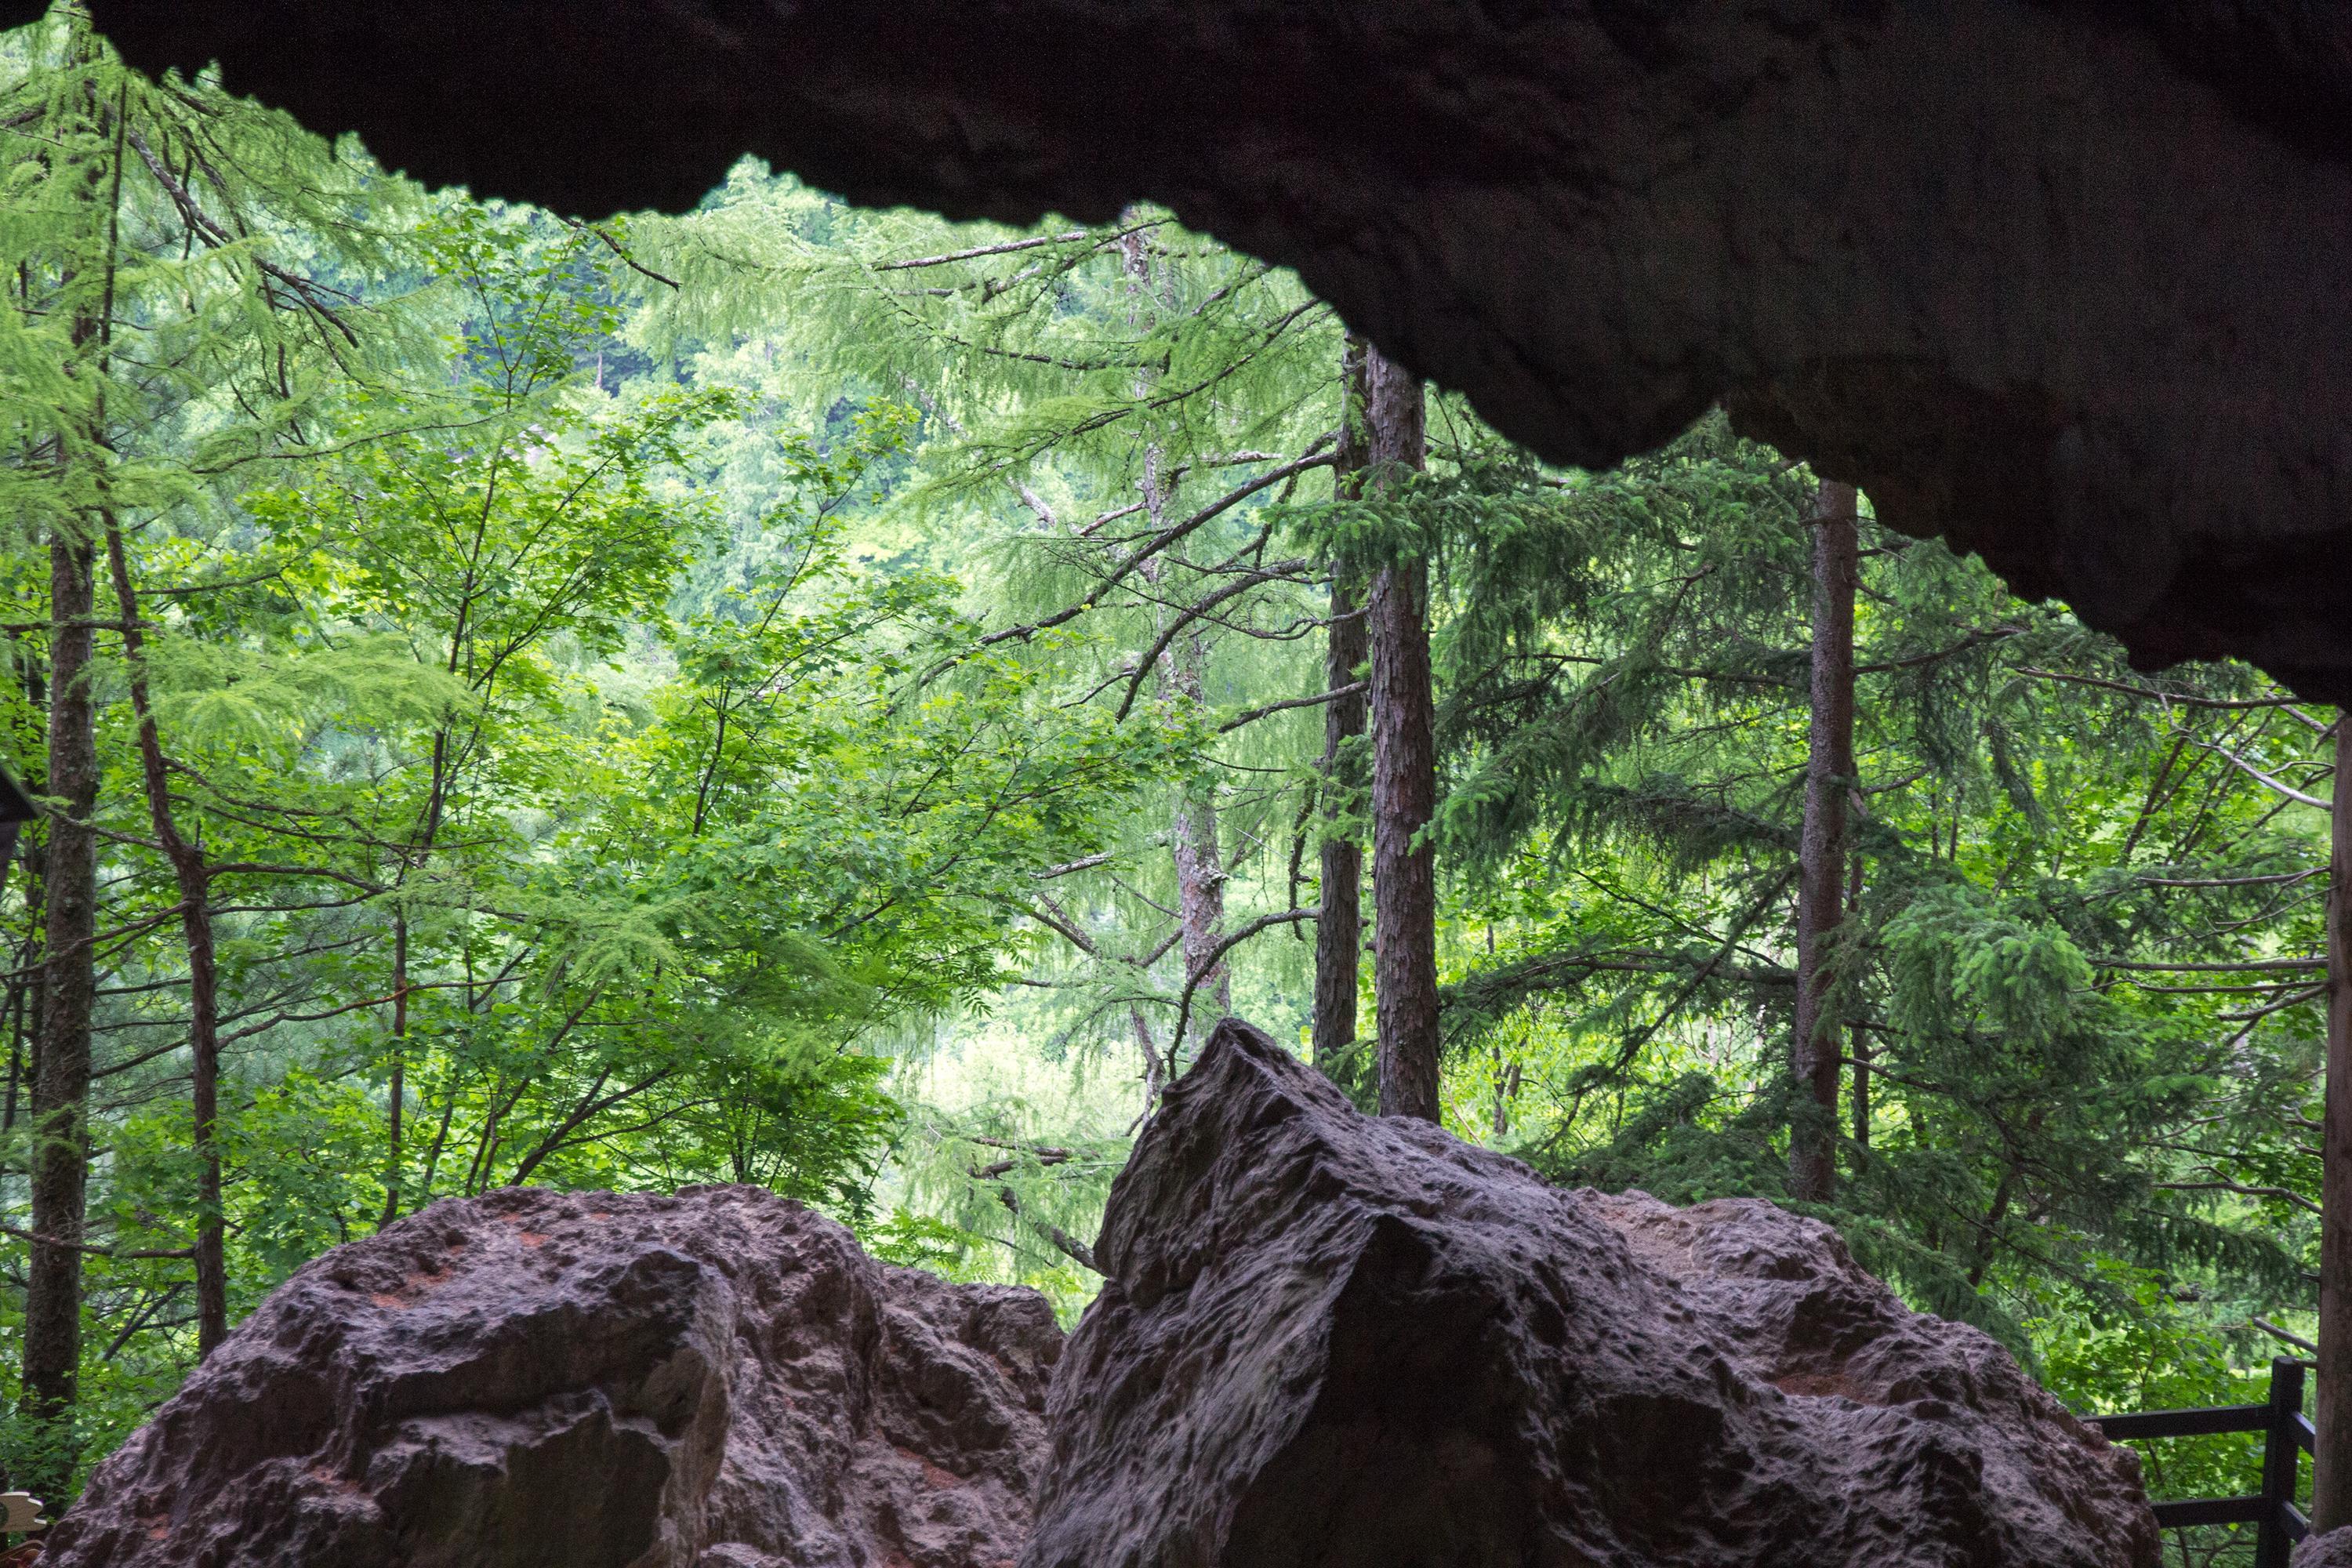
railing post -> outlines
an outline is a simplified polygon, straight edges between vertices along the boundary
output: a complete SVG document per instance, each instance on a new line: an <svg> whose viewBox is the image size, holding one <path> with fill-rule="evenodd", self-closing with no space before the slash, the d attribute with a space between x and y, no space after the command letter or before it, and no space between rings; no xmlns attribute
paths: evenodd
<svg viewBox="0 0 2352 1568"><path fill-rule="evenodd" d="M2292 1542L2286 1528L2285 1509L2294 1504L2301 1451L2294 1426L2303 1405L2304 1369L2299 1362L2279 1357L2272 1361L2268 1422L2265 1427L2261 1493L2267 1509L2258 1526L2254 1568L2288 1568Z"/></svg>

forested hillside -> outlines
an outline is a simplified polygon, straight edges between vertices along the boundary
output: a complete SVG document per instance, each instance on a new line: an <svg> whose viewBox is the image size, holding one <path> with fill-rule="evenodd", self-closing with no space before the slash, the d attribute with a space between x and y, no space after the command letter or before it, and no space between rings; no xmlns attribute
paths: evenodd
<svg viewBox="0 0 2352 1568"><path fill-rule="evenodd" d="M1139 207L1112 225L1013 230L856 209L749 163L688 216L593 226L414 186L208 82L142 79L65 11L0 40L0 454L5 764L39 801L1 896L0 1469L58 1498L306 1259L437 1200L511 1184L651 1190L754 1182L825 1210L889 1260L1043 1288L1069 1317L1091 1296L1100 1205L1139 1126L1220 1015L1238 1012L1288 1042L1368 1109L1430 1116L1568 1184L1775 1199L1827 1220L1916 1305L1989 1329L2081 1409L2216 1402L2313 1324L2334 715L2231 665L2138 673L2060 605L2016 600L1977 562L1879 527L1868 500L1733 433L1720 415L1612 473L1548 469L1388 362L1288 276ZM2236 1450L2206 1439L2158 1454L2158 1488L2231 1492Z"/></svg>

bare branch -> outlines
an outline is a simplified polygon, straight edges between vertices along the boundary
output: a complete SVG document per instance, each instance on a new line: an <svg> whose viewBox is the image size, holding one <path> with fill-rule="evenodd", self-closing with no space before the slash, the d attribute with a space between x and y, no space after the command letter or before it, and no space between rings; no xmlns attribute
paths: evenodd
<svg viewBox="0 0 2352 1568"><path fill-rule="evenodd" d="M2250 1316L2248 1321L2251 1326L2307 1353L2316 1354L2319 1347L2313 1342L2292 1332L2258 1316Z"/></svg>
<svg viewBox="0 0 2352 1568"><path fill-rule="evenodd" d="M2291 801L2324 811L2332 810L2331 804L2295 788L2218 743L2199 742L2200 746L2222 757L2235 767Z"/></svg>
<svg viewBox="0 0 2352 1568"><path fill-rule="evenodd" d="M1322 911L1319 907L1296 909L1261 916L1223 937L1192 968L1181 996L1177 1022L1170 1040L1171 1053L1183 1037L1194 995L1201 982L1213 972L1225 954L1244 942L1276 926L1318 920Z"/></svg>
<svg viewBox="0 0 2352 1568"><path fill-rule="evenodd" d="M624 248L612 235L600 226L566 218L567 225L576 230L587 232L602 242L616 258L631 269L648 279L677 290L682 288L678 282L641 264Z"/></svg>
<svg viewBox="0 0 2352 1568"><path fill-rule="evenodd" d="M2169 973L2174 972L2218 973L2270 972L2305 973L2326 968L2327 960L2323 956L2303 959L2253 960L2229 962L2142 962L2106 957L2093 958L2091 962L2095 967L2134 972Z"/></svg>
<svg viewBox="0 0 2352 1568"><path fill-rule="evenodd" d="M1002 629L981 637L980 647L1015 639L1026 641L1040 632L1063 625L1087 612L1146 561L1251 496L1301 472L1329 465L1335 458L1324 450L1337 438L1334 433L1319 437L1303 457L1256 476L1182 521L1151 537L1115 564L1095 588L1076 603L1038 621Z"/></svg>
<svg viewBox="0 0 2352 1568"><path fill-rule="evenodd" d="M929 268L983 257L1024 251L1050 245L1074 242L1087 237L1086 229L1075 229L1066 232L970 247L961 250L931 256L874 264L873 270L879 272Z"/></svg>
<svg viewBox="0 0 2352 1568"><path fill-rule="evenodd" d="M2093 687L2179 706L2222 710L2236 710L2291 708L2295 700L2285 697L2268 699L2231 700L2211 698L2107 680L2103 679L2020 665L2018 672L2036 678L2066 683Z"/></svg>
<svg viewBox="0 0 2352 1568"><path fill-rule="evenodd" d="M1029 1223L1044 1233L1052 1243L1066 1256L1089 1270L1099 1274L1103 1272L1097 1261L1092 1249L1055 1226L1031 1219ZM1018 1220L1024 1217L1017 1196L1010 1186L1000 1186L997 1194L1000 1202Z"/></svg>
<svg viewBox="0 0 2352 1568"><path fill-rule="evenodd" d="M2205 879L2169 879L2146 876L2134 879L2138 885L2183 889L2221 889L2252 886L2290 884L2326 875L2325 867L2302 871L2236 878Z"/></svg>
<svg viewBox="0 0 2352 1568"><path fill-rule="evenodd" d="M2203 1182L2170 1182L2155 1184L2159 1190L2192 1191L2221 1191L2241 1195L2278 1200L2315 1215L2321 1213L2320 1205L2288 1189L2273 1186L2253 1186L2219 1179Z"/></svg>
<svg viewBox="0 0 2352 1568"><path fill-rule="evenodd" d="M0 1233L32 1244L116 1259L152 1259L194 1258L194 1247L171 1249L121 1249L76 1242L0 1225Z"/></svg>
<svg viewBox="0 0 2352 1568"><path fill-rule="evenodd" d="M1310 696L1282 700L1244 711L1219 726L1218 733L1228 732L1275 712L1303 707L1320 705L1366 690L1366 682L1359 681L1347 686Z"/></svg>
<svg viewBox="0 0 2352 1568"><path fill-rule="evenodd" d="M1126 691L1115 713L1115 720L1123 721L1131 710L1143 683L1181 631L1223 604L1267 581L1279 580L1308 563L1303 561L1278 563L1274 567L1255 570L1221 587L1175 616L1136 665Z"/></svg>
<svg viewBox="0 0 2352 1568"><path fill-rule="evenodd" d="M1049 880L1094 868L1109 862L1115 858L1108 852L1086 857L1030 874L1033 880Z"/></svg>

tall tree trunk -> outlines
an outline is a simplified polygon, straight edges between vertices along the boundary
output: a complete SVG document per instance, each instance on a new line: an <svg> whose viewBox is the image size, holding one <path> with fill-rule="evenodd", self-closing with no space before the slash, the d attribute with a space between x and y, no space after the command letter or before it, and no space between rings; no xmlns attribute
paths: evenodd
<svg viewBox="0 0 2352 1568"><path fill-rule="evenodd" d="M392 987L392 1061L387 1089L387 1157L384 1205L377 1222L379 1230L399 1216L402 1200L402 1167L404 1150L404 1084L408 992L408 931L404 910L394 909L394 955Z"/></svg>
<svg viewBox="0 0 2352 1568"><path fill-rule="evenodd" d="M1180 947L1187 985L1192 990L1196 1008L1203 999L1213 1006L1213 1018L1231 1012L1231 970L1218 952L1224 934L1224 871L1215 802L1206 786L1179 788L1173 805L1171 827L1171 849L1179 892ZM1209 647L1200 636L1189 633L1177 637L1162 654L1160 679L1163 690L1197 712L1205 708L1205 675ZM1157 455L1147 466L1146 484L1153 528L1161 528L1168 497L1157 482ZM1163 576L1157 562L1148 563L1143 574L1156 584ZM1171 1041L1171 1052L1181 1051L1183 1041Z"/></svg>
<svg viewBox="0 0 2352 1568"><path fill-rule="evenodd" d="M1179 890L1180 949L1187 986L1197 999L1205 994L1219 1016L1231 1010L1230 967L1214 956L1223 937L1225 881L1213 796L1187 787L1179 790L1171 816L1171 849ZM1208 646L1197 628L1174 639L1161 653L1158 676L1162 692L1198 710L1204 706ZM1129 321L1142 327L1153 319L1155 277L1149 234L1137 229L1119 241L1131 305ZM1162 530L1174 488L1166 473L1163 449L1155 438L1147 446L1140 488L1151 528ZM1139 567L1139 574L1155 592L1165 583L1165 562L1157 555ZM1138 373L1134 389L1139 398L1147 393L1156 375L1147 369ZM1171 1041L1171 1061L1181 1055L1184 1040Z"/></svg>
<svg viewBox="0 0 2352 1568"><path fill-rule="evenodd" d="M1198 997L1213 1003L1216 1017L1232 1011L1231 968L1217 952L1224 933L1224 883L1216 809L1211 797L1187 791L1179 796L1172 822L1171 847L1178 880L1182 934L1181 943L1187 980Z"/></svg>
<svg viewBox="0 0 2352 1568"><path fill-rule="evenodd" d="M1434 851L1412 841L1433 816L1435 792L1433 683L1427 616L1427 564L1419 558L1383 564L1373 578L1367 603L1372 679L1375 976L1381 1114L1439 1121L1439 1037L1435 955ZM1423 392L1419 379L1375 350L1367 349L1367 421L1374 485L1391 490L1425 464Z"/></svg>
<svg viewBox="0 0 2352 1568"><path fill-rule="evenodd" d="M58 803L49 815L45 896L47 917L37 1059L29 1110L33 1135L30 1255L24 1336L23 1387L27 1412L37 1423L63 1422L77 1399L80 1344L81 1273L89 1148L86 1118L91 1070L92 1015L95 994L96 839L88 824L97 799L99 775L90 679L95 607L93 549L62 526L51 541L51 664L47 766L47 793ZM56 1486L67 1478L45 1474L41 1484Z"/></svg>
<svg viewBox="0 0 2352 1568"><path fill-rule="evenodd" d="M0 1136L15 1132L26 1093L38 1071L40 1024L44 996L42 952L47 868L45 834L27 833L18 841L24 866L26 937L18 952L17 966L23 975L14 992L10 1073L5 1107L0 1109ZM29 706L44 712L47 707L46 682L27 680ZM45 780L38 793L47 793Z"/></svg>
<svg viewBox="0 0 2352 1568"><path fill-rule="evenodd" d="M2340 710L2336 723L2328 905L2327 1031L2323 1142L2323 1214L2312 1526L2315 1532L2352 1526L2352 710Z"/></svg>
<svg viewBox="0 0 2352 1568"><path fill-rule="evenodd" d="M1798 933L1799 982L1791 1047L1792 1074L1800 1092L1792 1103L1790 1145L1790 1193L1799 1201L1827 1202L1835 1189L1834 1154L1843 1033L1833 1003L1830 952L1843 920L1847 867L1847 805L1853 781L1853 611L1858 575L1857 495L1853 486L1825 480L1820 484L1812 523L1812 627L1809 750L1804 814L1800 850Z"/></svg>
<svg viewBox="0 0 2352 1568"><path fill-rule="evenodd" d="M1854 1066L1850 1095L1853 1134L1858 1159L1866 1156L1871 1143L1873 1110L1871 1075L1872 1050L1865 1035L1858 1033L1851 1039L1851 1053ZM1850 872L1845 900L1845 918L1850 921L1857 918L1864 885L1864 857L1849 846ZM1852 797L1855 814L1860 817L1867 815L1857 785Z"/></svg>
<svg viewBox="0 0 2352 1568"><path fill-rule="evenodd" d="M54 1438L42 1484L61 1492L69 1483L73 1447L68 1421L79 1394L82 1259L89 1149L88 1118L96 989L97 837L90 825L100 783L91 679L95 633L96 530L86 521L52 526L50 544L50 700L47 757L47 792L60 807L51 813L47 847L47 914L38 1063L32 1093L31 1245L25 1307L22 1405ZM111 132L103 279L96 312L78 314L71 335L78 355L95 339L98 345L86 437L92 449L104 449L108 437L104 385L110 354L128 80L119 86L112 106L99 103L94 79L85 89L90 120ZM73 55L84 66L95 65L100 46L79 26Z"/></svg>
<svg viewBox="0 0 2352 1568"><path fill-rule="evenodd" d="M190 970L193 1145L198 1161L198 1211L194 1256L197 1299L199 1359L205 1357L227 1336L222 1172L217 1130L219 1061L217 962L209 907L209 871L202 847L181 832L171 803L169 776L150 699L139 605L119 527L110 515L106 521L106 545L120 615L143 784L152 830L173 872L180 900L181 925Z"/></svg>
<svg viewBox="0 0 2352 1568"><path fill-rule="evenodd" d="M1365 733L1369 702L1361 691L1328 702L1321 784L1323 828L1321 847L1312 1039L1314 1060L1327 1068L1336 1066L1357 1043L1360 980L1362 847L1356 833L1339 831L1335 819L1351 813L1360 783L1352 743ZM1355 683L1370 652L1360 581L1350 562L1336 559L1330 563L1329 625L1327 635L1326 689L1336 690ZM1334 468L1334 500L1359 500L1369 453L1365 395L1367 343L1350 333L1343 356L1341 430Z"/></svg>
<svg viewBox="0 0 2352 1568"><path fill-rule="evenodd" d="M9 1058L5 1096L0 1096L0 1140L15 1132L27 1079L27 1048L37 1025L40 1002L38 973L46 864L37 823L17 839L17 850L25 868L19 882L25 896L25 936L12 954L12 975L6 986L9 1042ZM45 676L38 655L14 634L10 643L12 671L28 711L46 711L47 704ZM0 865L0 888L5 888L15 869L11 866ZM45 784L35 784L36 794L45 791Z"/></svg>

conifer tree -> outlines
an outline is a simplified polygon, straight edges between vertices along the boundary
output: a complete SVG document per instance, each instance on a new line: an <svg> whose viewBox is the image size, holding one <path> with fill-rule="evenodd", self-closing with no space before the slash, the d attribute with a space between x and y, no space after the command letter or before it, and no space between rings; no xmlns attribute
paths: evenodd
<svg viewBox="0 0 2352 1568"><path fill-rule="evenodd" d="M2184 1321L2232 1357L2320 1307L2320 1519L2343 1519L2350 1155L2345 805L2320 798L2327 725L2242 668L2132 673L2112 646L1710 418L1672 447L1601 475L1546 470L1344 331L1294 279L1139 207L1108 226L1013 230L858 211L749 165L694 215L596 227L408 188L204 81L143 82L68 11L6 43L0 228L16 259L0 326L0 487L22 547L0 564L13 658L0 734L50 811L0 912L12 943L0 1197L30 1291L0 1290L24 1368L0 1440L13 1479L57 1491L305 1258L435 1200L511 1183L655 1188L749 1180L825 1207L891 1259L1043 1285L1067 1311L1093 1290L1091 1226L1134 1132L1217 1008L1286 1019L1358 1100L1507 1145L1560 1181L1801 1202L1920 1304L1987 1325L2087 1404ZM926 1103L929 1042L985 1033L1066 1100L992 1089L950 1110ZM1364 837L1374 853L1376 1050L1359 1043Z"/></svg>
<svg viewBox="0 0 2352 1568"><path fill-rule="evenodd" d="M1123 717L1192 724L1205 741L1199 764L1177 771L1147 868L1136 843L1107 862L1059 873L1031 901L1038 923L1073 948L1089 996L1070 1029L1132 1041L1144 1062L1146 1104L1199 1034L1196 1016L1228 1005L1235 952L1264 932L1313 921L1297 862L1316 835L1303 804L1315 752L1293 744L1331 694L1320 664L1299 658L1328 618L1306 591L1323 587L1314 560L1276 558L1269 501L1289 496L1301 476L1334 461L1336 322L1290 279L1139 208L1107 228L1010 234L837 211L759 221L794 199L789 186L745 187L709 212L653 234L662 270L689 286L705 278L791 279L793 309L746 300L730 320L776 334L816 370L882 395L912 395L926 416L919 481L901 493L906 512L962 515L964 538L989 530L999 566L986 587L1004 624L987 634L1058 658L1063 671L1092 667L1076 689ZM1286 822L1290 857L1267 865ZM926 521L934 539L957 531Z"/></svg>
<svg viewBox="0 0 2352 1568"><path fill-rule="evenodd" d="M1426 559L1410 544L1377 565L1366 598L1370 662L1370 710L1373 742L1372 830L1374 860L1376 1003L1380 1044L1379 1099L1381 1114L1439 1120L1439 1021L1435 952L1436 885L1433 847L1423 837L1437 805L1429 624L1429 570ZM1393 498L1425 464L1423 392L1418 379L1372 347L1366 351L1366 413L1372 489Z"/></svg>
<svg viewBox="0 0 2352 1568"><path fill-rule="evenodd" d="M288 121L197 84L153 84L123 68L77 8L64 7L23 35L5 91L5 142L24 153L5 217L17 258L9 359L20 460L7 478L17 517L46 526L50 560L46 788L53 803L42 846L46 931L31 1110L35 1173L25 1372L27 1413L47 1426L50 1464L71 1452L66 1415L77 1397L84 1259L110 1252L86 1239L85 1213L100 945L121 936L100 931L99 731L108 686L101 634L122 639L145 756L142 784L162 837L143 842L174 863L195 998L192 1129L204 1182L193 1246L164 1251L194 1260L204 1346L225 1333L208 921L200 850L176 832L139 653L142 626L123 537L195 490L215 400L237 399L250 421L210 455L252 457L294 429L313 362L351 354L358 342L330 290L269 256L269 223L322 219L304 241L319 255L345 243L344 206L354 176ZM111 575L112 614L99 584Z"/></svg>
<svg viewBox="0 0 2352 1568"><path fill-rule="evenodd" d="M2318 1533L2352 1525L2352 725L2340 710L2334 729L2333 782L2326 906L2326 1012L2322 1122L2322 1237L2320 1249L2313 1528Z"/></svg>
<svg viewBox="0 0 2352 1568"><path fill-rule="evenodd" d="M102 47L77 17L64 46L72 68L49 84L41 117L55 137L43 184L60 194L44 299L31 295L32 268L19 267L18 310L69 322L62 347L69 381L52 419L22 434L64 482L47 514L50 568L50 707L44 787L56 802L45 848L47 922L31 1110L33 1253L27 1285L24 1384L29 1415L61 1428L76 1399L79 1379L81 1268L89 1148L87 1126L98 896L95 834L89 825L100 785L91 664L97 624L92 523L107 499L93 481L108 437L104 395L118 278L125 88L100 70Z"/></svg>
<svg viewBox="0 0 2352 1568"><path fill-rule="evenodd" d="M1797 1082L1790 1143L1791 1196L1801 1201L1827 1203L1835 1186L1834 1144L1845 1031L1838 1017L1832 952L1843 914L1849 858L1846 830L1847 797L1856 787L1853 755L1853 599L1859 571L1853 487L1822 481L1812 518L1812 586L1809 739L1798 877L1798 976L1791 1038L1793 1076ZM1855 1122L1866 1138L1866 1119Z"/></svg>
<svg viewBox="0 0 2352 1568"><path fill-rule="evenodd" d="M1549 1111L1516 1120L1523 1154L1564 1177L1688 1198L1722 1191L1793 1197L1790 1128L1833 1140L1835 1215L1862 1257L1930 1307L2021 1339L2020 1322L2063 1296L2100 1312L2123 1310L2109 1266L2168 1269L2262 1312L2294 1311L2306 1207L2294 1170L2300 1017L2309 1016L2307 862L2279 794L2311 731L2291 700L2230 669L2148 686L2060 611L2019 605L1970 564L1863 521L1853 657L1853 763L1811 746L1812 640L1836 618L1809 617L1820 491L1803 474L1710 422L1665 451L1607 476L1493 475L1517 500L1486 505L1462 542L1446 638L1447 838L1505 937L1492 963L1466 953L1449 1003L1449 1035L1549 1085ZM1788 1073L1803 953L1791 893L1809 872L1843 922L1828 951L1828 1020L1870 1051L1843 1106ZM1849 850L1807 862L1806 784L1847 779ZM1565 1058L1513 1056L1532 1038L1559 1039Z"/></svg>
<svg viewBox="0 0 2352 1568"><path fill-rule="evenodd" d="M1370 718L1364 668L1370 656L1361 565L1338 553L1327 552L1329 578L1325 685L1335 696L1325 705L1325 741L1317 787L1319 810L1318 886L1311 1045L1314 1059L1328 1070L1351 1056L1357 1047L1362 935L1361 900L1362 849L1354 824L1362 770L1359 754ZM1369 342L1350 333L1343 354L1341 416L1333 470L1333 501L1342 505L1363 499L1363 476L1370 462L1367 407Z"/></svg>

